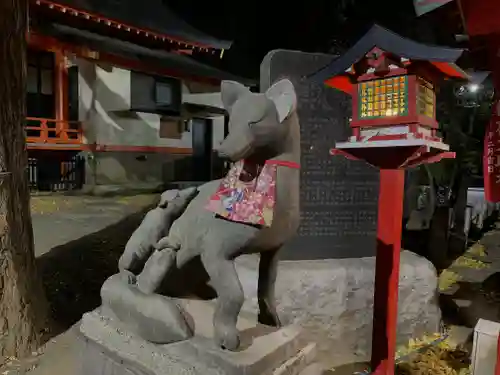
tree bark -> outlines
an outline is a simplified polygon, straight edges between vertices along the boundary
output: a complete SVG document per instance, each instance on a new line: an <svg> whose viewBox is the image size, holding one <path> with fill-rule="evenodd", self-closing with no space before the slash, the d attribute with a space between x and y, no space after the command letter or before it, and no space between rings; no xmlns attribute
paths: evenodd
<svg viewBox="0 0 500 375"><path fill-rule="evenodd" d="M450 234L450 242L449 246L451 255L455 258L461 256L466 250L468 243L468 233L465 233L468 191L470 180L469 170L464 169L460 172L460 176L456 176L456 182L453 183L456 197L453 205L454 219L454 226Z"/></svg>
<svg viewBox="0 0 500 375"><path fill-rule="evenodd" d="M27 0L0 0L0 7L0 354L4 356L22 357L29 354L40 344L41 336L47 321L47 306L42 284L39 280L36 272L30 206L30 198L26 174L27 158L24 127L26 92L26 64Z"/></svg>
<svg viewBox="0 0 500 375"><path fill-rule="evenodd" d="M433 264L439 272L446 268L447 268L449 231L449 207L437 207L434 213L429 231L429 239L428 248L429 254L428 258Z"/></svg>

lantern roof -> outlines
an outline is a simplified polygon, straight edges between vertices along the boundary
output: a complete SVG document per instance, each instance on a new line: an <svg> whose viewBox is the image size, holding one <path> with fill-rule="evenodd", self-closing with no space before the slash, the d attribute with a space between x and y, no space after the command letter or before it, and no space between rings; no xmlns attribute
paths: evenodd
<svg viewBox="0 0 500 375"><path fill-rule="evenodd" d="M427 62L432 65L445 77L454 78L469 79L469 76L460 68L455 63L463 53L462 49L442 47L420 43L401 36L378 25L374 25L357 43L341 56L334 59L324 67L309 75L310 79L316 82L326 84L346 92L351 92L353 84L351 78L354 76L348 72L351 67L362 59L371 51L375 48L380 49L395 56L413 61ZM339 79L332 79L335 77Z"/></svg>

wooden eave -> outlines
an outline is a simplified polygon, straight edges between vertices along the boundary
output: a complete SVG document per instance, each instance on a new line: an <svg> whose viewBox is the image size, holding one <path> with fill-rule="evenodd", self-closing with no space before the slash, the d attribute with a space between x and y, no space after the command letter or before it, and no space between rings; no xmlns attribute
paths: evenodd
<svg viewBox="0 0 500 375"><path fill-rule="evenodd" d="M141 28L116 20L101 16L97 14L62 5L52 1L46 0L31 0L32 6L39 7L46 11L62 14L68 17L74 17L82 20L86 20L112 29L127 32L131 35L147 38L157 43L162 42L167 43L169 47L173 44L179 50L191 50L197 52L214 52L222 48L215 48L211 46L166 35L150 30Z"/></svg>

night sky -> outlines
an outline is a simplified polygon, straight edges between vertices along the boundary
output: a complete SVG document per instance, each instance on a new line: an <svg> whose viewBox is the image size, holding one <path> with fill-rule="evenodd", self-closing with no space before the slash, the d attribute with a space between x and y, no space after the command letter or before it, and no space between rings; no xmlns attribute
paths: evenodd
<svg viewBox="0 0 500 375"><path fill-rule="evenodd" d="M222 69L245 77L254 78L258 76L260 63L268 51L279 48L315 52L340 52L358 39L375 23L380 24L404 35L420 40L426 39L413 25L417 22L412 0L309 0L292 2L266 1L261 0L244 2L232 1L164 0L172 10L193 26L215 37L234 41L233 45L221 61L216 55L205 59L205 61Z"/></svg>

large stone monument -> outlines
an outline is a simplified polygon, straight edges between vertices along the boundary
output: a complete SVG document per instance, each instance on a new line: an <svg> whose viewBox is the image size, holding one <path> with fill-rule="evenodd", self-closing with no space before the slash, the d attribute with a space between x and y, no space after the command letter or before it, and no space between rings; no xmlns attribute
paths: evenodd
<svg viewBox="0 0 500 375"><path fill-rule="evenodd" d="M301 131L300 189L301 223L296 236L286 243L281 259L294 260L334 259L375 256L375 240L379 173L375 168L341 158L332 158L329 152L335 142L346 139L349 133L349 119L351 112L351 101L348 95L312 82L306 76L328 64L335 56L318 53L305 53L297 51L276 50L269 53L265 58L261 66L261 89L264 90L281 77L288 77L294 84L298 99L298 113Z"/></svg>

